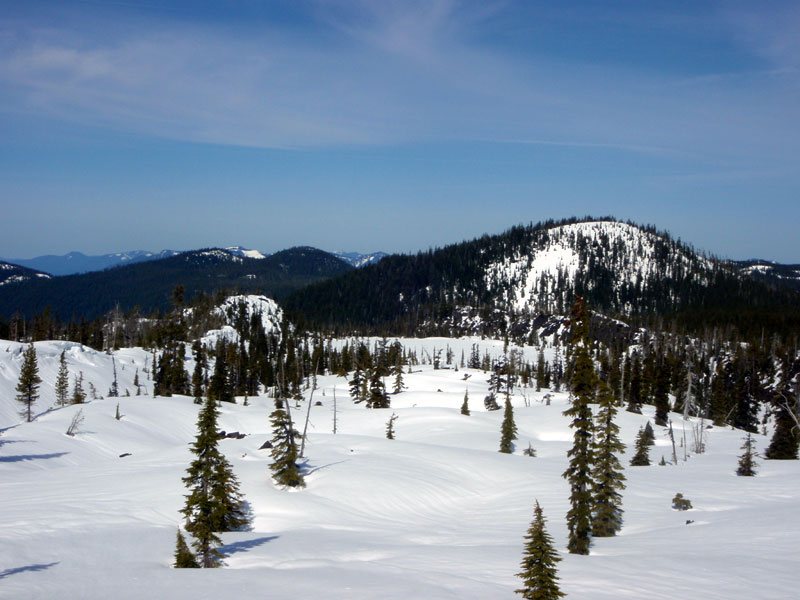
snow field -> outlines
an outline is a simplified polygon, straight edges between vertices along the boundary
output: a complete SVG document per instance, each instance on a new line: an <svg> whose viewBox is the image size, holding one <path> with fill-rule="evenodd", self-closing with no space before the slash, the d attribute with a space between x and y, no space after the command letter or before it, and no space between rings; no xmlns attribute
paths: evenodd
<svg viewBox="0 0 800 600"><path fill-rule="evenodd" d="M198 407L188 398L119 397L49 411L60 351L66 347L71 375L80 369L104 396L112 381L110 356L64 342L37 342L42 387L35 423L20 423L14 391L24 345L0 341L0 507L0 598L223 598L256 593L272 598L395 599L514 598L524 536L538 498L563 561L559 565L562 588L570 598L795 598L797 585L800 479L797 462L763 461L755 479L734 476L742 432L719 428L708 430L708 452L679 461L679 465L657 466L662 454L669 460L672 448L660 427L649 467L627 467L636 431L653 415L651 406L640 416L620 411L617 420L629 449L622 458L628 480L624 494L625 526L618 537L594 540L591 556L566 555L568 487L562 476L573 436L563 412L568 396L556 393L550 407L541 402L544 393L527 389L530 407L519 393L512 398L519 435L514 456L498 453L502 411L483 411L488 375L475 369L437 370L423 364L404 376L408 390L393 397L391 410L370 410L350 402L344 378L321 376L314 394L306 449L306 489L289 491L274 487L268 476L269 450L257 450L271 435L268 417L274 401L264 396L222 407L219 428L249 434L243 439L222 439L219 445L232 463L253 514L252 530L222 534L226 567L213 570L177 570L170 567L185 489L180 479L189 463ZM136 393L131 381L138 365L140 382L152 388L141 368L149 354L139 348L115 352L120 389ZM400 341L428 351L451 344L458 362L462 344L468 360L472 342L502 355L502 342L440 339ZM82 408L86 420L75 438L63 434L76 411ZM695 509L681 513L670 508L676 491L691 499ZM395 441L385 440L385 427L391 413L397 414ZM300 430L306 411L306 401L291 411ZM468 386L472 416L458 414ZM682 438L682 419L673 413L676 441ZM337 435L332 434L334 388L337 402ZM536 459L520 455L530 441L537 452ZM760 451L768 440L756 435ZM113 419L118 401L122 420Z"/></svg>

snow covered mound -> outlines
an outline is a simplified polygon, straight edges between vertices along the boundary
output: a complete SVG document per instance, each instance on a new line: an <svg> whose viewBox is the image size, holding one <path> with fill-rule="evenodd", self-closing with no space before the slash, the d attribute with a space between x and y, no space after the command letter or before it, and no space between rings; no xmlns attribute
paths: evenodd
<svg viewBox="0 0 800 600"><path fill-rule="evenodd" d="M137 389L133 382L138 377L140 394L152 393L152 384L150 380L151 354L141 348L123 349L114 352L113 356L74 342L62 341L44 341L34 343L42 383L39 390L40 398L34 405L34 414L43 414L55 407L56 399L54 388L60 362L60 356L63 351L69 374L70 393L73 388L75 377L83 375L83 387L88 399L92 399L92 388L96 397L106 397L114 378L113 373L116 368L120 397L127 394L136 395ZM0 430L20 421L19 412L24 405L15 400L15 390L23 360L23 353L29 345L0 339Z"/></svg>
<svg viewBox="0 0 800 600"><path fill-rule="evenodd" d="M249 323L255 316L267 335L273 334L280 340L281 325L283 318L283 311L274 300L262 295L235 295L227 298L214 312L223 319L224 324L222 328L208 331L201 339L201 343L212 348L219 340L224 339L228 342L238 343L239 337L235 326L238 320Z"/></svg>
<svg viewBox="0 0 800 600"><path fill-rule="evenodd" d="M247 258L260 259L265 259L266 255L262 253L257 250L247 249L241 246L232 246L230 247L226 247L225 250L230 253L239 256Z"/></svg>
<svg viewBox="0 0 800 600"><path fill-rule="evenodd" d="M705 454L692 454L683 441L684 421L673 413L678 463L656 466L662 455L671 463L672 446L665 431L657 427L651 467L626 467L627 487L623 492L624 526L618 537L595 539L589 557L566 554L569 484L562 478L572 440L565 393L516 389L510 398L519 435L513 455L498 453L502 411L485 412L482 400L488 389L486 372L416 364L404 377L407 390L391 397L391 410L370 410L349 400L345 378L323 375L292 412L300 429L309 403L311 408L304 466L307 488L291 491L275 487L269 476L270 451L258 449L272 435L268 418L274 400L262 396L221 406L219 428L246 434L242 439L220 439L219 446L232 465L253 515L252 530L221 534L225 567L212 570L170 569L186 489L181 481L190 462L198 409L190 397L124 397L92 401L39 414L33 423L20 423L13 409L22 345L0 341L0 401L3 423L0 433L0 598L35 600L78 598L85 600L245 598L259 592L275 600L409 600L477 600L514 598L525 534L537 499L548 521L547 528L563 561L557 565L566 597L596 600L701 598L705 600L794 599L797 595L800 478L799 461L762 461L756 478L734 476L743 432L716 427L707 431ZM59 352L66 350L71 372L79 369L99 389L108 389L115 365L122 389L129 387L136 367L141 381L150 384L143 369L148 353L140 349L120 350L113 357L63 342L37 342L43 398L51 394ZM650 406L643 415L620 412L617 421L629 450L620 458L627 465L636 431L654 416ZM476 342L480 352L503 353L503 342L474 338L455 348L455 361ZM401 340L421 358L449 343L442 340ZM671 509L672 498L680 491L695 507L685 513ZM81 409L85 420L74 437L65 435L66 428ZM396 413L395 440L385 439L386 421ZM470 417L459 413L465 392L469 394ZM529 442L537 453L533 458L522 455ZM755 435L757 448L762 451L767 438ZM690 443L694 419L684 423Z"/></svg>
<svg viewBox="0 0 800 600"><path fill-rule="evenodd" d="M14 264L0 261L0 286L9 284L22 282L34 278L41 278L48 279L52 276L48 274Z"/></svg>
<svg viewBox="0 0 800 600"><path fill-rule="evenodd" d="M624 289L641 289L665 279L681 281L687 277L704 285L709 281L712 265L708 259L688 250L683 246L635 226L615 221L593 221L563 225L549 229L533 246L489 265L485 273L485 284L490 291L500 296L503 305L518 312L542 310L557 313L558 300L582 285L589 291L598 286L606 286L615 304L624 304Z"/></svg>

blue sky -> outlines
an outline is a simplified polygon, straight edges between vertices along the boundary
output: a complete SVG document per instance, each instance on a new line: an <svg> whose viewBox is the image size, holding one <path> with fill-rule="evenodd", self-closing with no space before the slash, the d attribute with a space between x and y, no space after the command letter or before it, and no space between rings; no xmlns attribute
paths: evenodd
<svg viewBox="0 0 800 600"><path fill-rule="evenodd" d="M0 256L21 258L77 250L92 254L135 249L180 249L237 244L270 252L302 243L332 250L410 252L500 231L519 223L594 213L652 224L710 253L729 258L761 257L800 263L800 4L793 2L641 2L341 1L333 0L178 2L119 0L39 2L0 2L0 206L6 225L0 240Z"/></svg>

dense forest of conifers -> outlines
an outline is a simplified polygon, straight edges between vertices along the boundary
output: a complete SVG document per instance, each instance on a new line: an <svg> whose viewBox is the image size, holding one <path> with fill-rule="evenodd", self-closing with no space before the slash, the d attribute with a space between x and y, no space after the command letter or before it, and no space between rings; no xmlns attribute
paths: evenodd
<svg viewBox="0 0 800 600"><path fill-rule="evenodd" d="M493 320L492 311L499 308L514 319L526 319L532 315L510 314L507 298L518 281L501 279L495 286L488 286L484 275L493 263L524 257L554 241L553 227L582 221L575 219L515 227L507 232L412 255L391 255L377 264L302 288L288 296L283 304L293 319L316 329L382 334L473 334L451 317L457 312L482 316L485 325ZM623 240L605 238L591 245L581 238L570 240L584 267L573 281L557 272L550 293L529 306L535 314L566 314L576 295L582 296L593 309L631 323L696 333L711 327L733 329L742 337L800 332L800 293L788 287L774 285L768 281L739 275L728 262L704 259L690 248L649 226L640 230L654 241L655 255L650 258L656 268L644 278L626 278L625 269L630 267L631 248L625 248ZM492 325L478 333L496 334Z"/></svg>
<svg viewBox="0 0 800 600"><path fill-rule="evenodd" d="M21 283L0 286L0 317L8 321L16 317L31 317L42 314L48 307L50 315L58 315L61 319L92 320L116 309L127 311L137 308L144 313L169 310L172 289L177 285L183 285L187 299L204 294L214 294L223 289L265 294L276 299L310 283L352 270L351 266L325 252L311 248L300 247L282 251L263 259L240 258L218 249L198 250L159 260L132 264L95 272L44 279L35 278Z"/></svg>

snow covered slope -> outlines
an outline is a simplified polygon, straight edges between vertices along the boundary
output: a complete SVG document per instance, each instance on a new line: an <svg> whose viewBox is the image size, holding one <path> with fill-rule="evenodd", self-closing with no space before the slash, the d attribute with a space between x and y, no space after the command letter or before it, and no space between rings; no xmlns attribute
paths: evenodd
<svg viewBox="0 0 800 600"><path fill-rule="evenodd" d="M800 468L797 461L763 461L757 478L734 476L742 433L717 427L708 431L708 452L685 457L680 445L678 465L626 468L625 525L618 537L595 540L589 557L566 554L568 487L562 476L573 436L562 413L568 401L565 394L554 394L551 404L542 401L546 390L512 396L519 436L514 456L497 453L502 412L484 412L481 399L487 390L486 373L418 366L404 377L409 390L393 397L391 410L369 410L349 402L346 380L325 375L314 393L307 450L305 490L278 490L270 480L268 451L257 449L271 436L268 417L274 401L267 397L249 398L249 405L223 405L219 427L248 434L242 439L223 439L219 444L234 467L254 517L251 531L222 534L226 567L214 570L176 570L170 568L184 490L181 479L189 463L198 407L188 398L126 397L93 401L40 414L34 423L18 423L14 396L20 344L0 341L0 507L0 597L12 599L182 599L247 597L258 594L277 599L371 600L375 598L457 600L514 598L524 536L538 498L563 561L559 565L562 589L571 598L672 600L683 597L717 600L797 598ZM78 370L101 391L111 384L111 357L61 342L37 342L43 381L39 413L48 406L58 355L65 348L72 372ZM114 353L121 390L129 386L136 367L144 384L146 352L135 349ZM649 416L620 413L621 438L630 444ZM671 444L659 429L651 458L671 457ZM669 506L676 491L693 501L693 510L678 513ZM72 418L82 408L85 421L76 437L63 434ZM420 352L442 347L442 340L405 340ZM384 439L386 421L397 413L395 441ZM472 417L458 413L466 389L469 393ZM480 351L501 348L502 342L468 340L482 345ZM538 451L535 459L520 455L529 442ZM679 441L684 422L673 414ZM305 399L292 414L305 414ZM338 433L332 433L335 401ZM122 419L113 419L118 400ZM760 450L767 438L756 436Z"/></svg>
<svg viewBox="0 0 800 600"><path fill-rule="evenodd" d="M489 290L501 298L501 305L520 312L558 306L557 298L573 291L584 293L603 288L611 304L621 307L625 313L630 313L633 304L625 299L633 291L664 284L668 281L707 284L712 277L713 267L711 261L681 245L671 243L661 236L630 224L613 221L591 221L564 225L550 229L536 240L532 246L516 250L513 254L490 264L485 272L485 284Z"/></svg>
<svg viewBox="0 0 800 600"><path fill-rule="evenodd" d="M38 278L49 279L50 275L28 268L14 264L4 262L0 262L0 286L10 284L22 282L34 278Z"/></svg>
<svg viewBox="0 0 800 600"><path fill-rule="evenodd" d="M346 252L337 251L331 253L356 268L360 268L368 265L377 263L389 254L382 252L376 252L368 254L363 254L356 252Z"/></svg>

